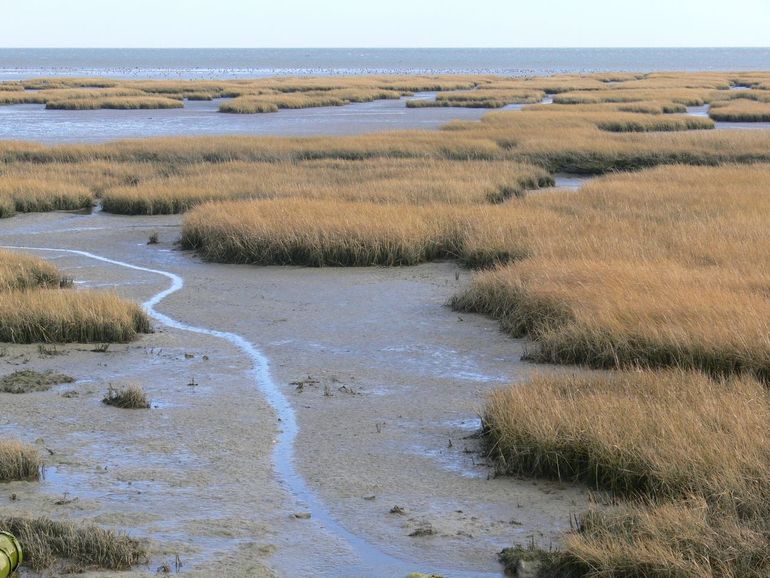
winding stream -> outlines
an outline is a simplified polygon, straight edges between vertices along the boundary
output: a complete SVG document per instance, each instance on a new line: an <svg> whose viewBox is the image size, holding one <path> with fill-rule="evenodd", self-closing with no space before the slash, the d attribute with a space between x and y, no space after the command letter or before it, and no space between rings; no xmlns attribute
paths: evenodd
<svg viewBox="0 0 770 578"><path fill-rule="evenodd" d="M349 531L333 517L327 508L308 486L295 467L295 443L299 430L296 414L291 404L271 375L269 359L257 347L238 334L190 325L157 311L156 306L169 296L184 288L184 279L180 276L167 271L139 266L80 250L42 247L0 246L2 249L64 253L78 256L129 269L162 276L171 281L170 285L143 303L149 315L157 321L170 328L219 338L235 346L252 360L252 374L257 386L274 411L281 425L272 456L274 468L280 480L296 499L299 506L310 512L313 520L320 524L325 531L343 540L361 561L358 567L344 570L352 575L404 576L425 565L419 562L407 562L386 554L362 538ZM430 567L422 570L444 573L456 577L470 578L497 577L500 573L462 571Z"/></svg>

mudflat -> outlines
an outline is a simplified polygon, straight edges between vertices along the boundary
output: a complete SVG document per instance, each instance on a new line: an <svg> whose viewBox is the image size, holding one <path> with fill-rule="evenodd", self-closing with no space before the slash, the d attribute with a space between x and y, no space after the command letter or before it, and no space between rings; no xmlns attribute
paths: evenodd
<svg viewBox="0 0 770 578"><path fill-rule="evenodd" d="M132 536L151 538L151 561L128 575L149 575L166 562L172 569L179 558L187 575L258 576L392 576L425 570L457 576L502 575L494 553L514 542L556 543L570 523L570 514L587 508L588 491L572 484L495 477L476 438L485 394L503 384L553 369L519 361L526 343L501 334L495 321L471 314L456 314L444 303L470 279L470 272L448 262L405 268L288 268L207 264L172 245L179 235L180 217L121 217L98 212L91 215L60 213L21 215L3 225L0 244L85 251L108 259L179 276L184 285L154 306L159 313L190 326L239 335L268 361L270 376L289 408L279 408L254 379L254 360L226 339L167 326L155 319L155 332L127 345L110 345L106 351L80 344L43 348L21 345L5 345L0 363L3 375L20 369L51 370L74 376L75 382L24 395L4 394L0 431L37 444L46 456L45 480L38 484L16 482L2 486L1 515L28 515L91 520L107 527L129 528ZM40 250L33 253L50 259L82 286L108 288L143 303L169 287L169 278L75 254ZM100 403L108 385L141 384L151 400L151 410L119 410ZM286 410L297 419L298 435L286 446ZM146 245L151 232L158 232L159 244Z"/></svg>

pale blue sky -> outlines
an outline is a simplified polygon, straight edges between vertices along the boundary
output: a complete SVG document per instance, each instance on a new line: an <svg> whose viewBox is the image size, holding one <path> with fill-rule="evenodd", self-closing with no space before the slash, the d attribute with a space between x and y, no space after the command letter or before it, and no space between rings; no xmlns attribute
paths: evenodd
<svg viewBox="0 0 770 578"><path fill-rule="evenodd" d="M665 46L770 46L770 0L630 0L478 0L272 0L266 1L232 0L0 0L0 47L450 47Z"/></svg>

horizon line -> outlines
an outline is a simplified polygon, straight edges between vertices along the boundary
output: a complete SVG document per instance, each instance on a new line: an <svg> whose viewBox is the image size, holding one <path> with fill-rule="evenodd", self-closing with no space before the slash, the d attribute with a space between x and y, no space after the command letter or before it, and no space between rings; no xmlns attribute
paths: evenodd
<svg viewBox="0 0 770 578"><path fill-rule="evenodd" d="M61 50L563 50L585 49L592 50L620 50L655 49L678 50L703 49L766 49L770 50L770 46L715 45L709 46L674 46L656 45L654 46L170 46L40 46L0 46L0 50L48 50L52 49Z"/></svg>

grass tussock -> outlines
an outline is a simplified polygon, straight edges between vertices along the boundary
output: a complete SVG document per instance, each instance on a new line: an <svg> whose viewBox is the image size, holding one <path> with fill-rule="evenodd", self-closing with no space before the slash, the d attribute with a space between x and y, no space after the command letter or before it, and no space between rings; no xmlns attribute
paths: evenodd
<svg viewBox="0 0 770 578"><path fill-rule="evenodd" d="M734 91L720 96L726 100L733 100L744 99L764 103L770 103L770 90L758 90L753 89L749 90ZM711 103L714 104L719 101L716 101Z"/></svg>
<svg viewBox="0 0 770 578"><path fill-rule="evenodd" d="M76 573L91 570L101 570L124 571L132 567L146 562L148 554L147 545L122 533L103 529L93 525L56 521L45 518L30 519L14 517L0 518L0 526L14 534L24 548L24 565L37 572L48 571L59 573Z"/></svg>
<svg viewBox="0 0 770 578"><path fill-rule="evenodd" d="M455 308L493 315L511 335L529 335L539 344L532 357L548 362L585 364L604 368L641 365L693 367L718 375L746 370L764 380L770 379L770 302L764 289L767 234L761 218L768 197L762 193L770 183L770 171L766 164L752 167L665 167L642 173L607 177L585 186L579 193L557 193L524 199L513 216L529 234L518 236L527 259L476 275L471 286L452 300Z"/></svg>
<svg viewBox="0 0 770 578"><path fill-rule="evenodd" d="M0 293L0 342L20 343L105 342L129 342L139 333L145 333L151 330L149 319L140 306L114 294L93 291L45 290L41 291L13 291Z"/></svg>
<svg viewBox="0 0 770 578"><path fill-rule="evenodd" d="M94 196L85 186L78 184L45 180L37 178L5 178L0 181L0 218L10 217L19 212L45 212L57 210L76 210L91 207L94 201Z"/></svg>
<svg viewBox="0 0 770 578"><path fill-rule="evenodd" d="M643 102L635 102L620 104L616 105L616 109L622 112L626 112L650 114L683 114L687 112L687 105L668 101L645 101Z"/></svg>
<svg viewBox="0 0 770 578"><path fill-rule="evenodd" d="M747 578L762 578L770 574L770 557L767 546L768 534L766 519L747 519L737 514L733 510L710 506L706 500L693 495L688 500L656 504L634 503L625 505L615 512L591 512L581 517L579 531L567 537L564 555L561 559L561 566L581 571L585 574L600 571L609 576L643 575L658 578L677 576L688 578L712 577Z"/></svg>
<svg viewBox="0 0 770 578"><path fill-rule="evenodd" d="M63 100L50 100L46 102L46 109L55 110L84 110L107 109L136 110L134 109L162 109L183 108L183 102L179 100L170 98L149 96L126 96L124 97L74 98Z"/></svg>
<svg viewBox="0 0 770 578"><path fill-rule="evenodd" d="M62 275L55 266L42 259L21 253L0 249L0 294L10 291L40 288L54 288L67 287L71 282L69 278Z"/></svg>
<svg viewBox="0 0 770 578"><path fill-rule="evenodd" d="M428 206L424 207L324 201L282 200L278 201L235 202L204 205L187 214L184 224L181 241L183 247L196 250L207 260L234 263L326 266L410 265L435 259L450 258L458 253L457 236L451 228L451 207Z"/></svg>
<svg viewBox="0 0 770 578"><path fill-rule="evenodd" d="M729 101L722 101L713 103L709 111L709 115L714 121L731 122L770 122L770 101L765 102L743 99L734 99Z"/></svg>
<svg viewBox="0 0 770 578"><path fill-rule="evenodd" d="M52 386L65 383L71 383L75 381L72 377L64 374L56 373L52 371L40 372L32 370L20 370L0 378L0 393L24 394L25 393L45 391L49 390Z"/></svg>
<svg viewBox="0 0 770 578"><path fill-rule="evenodd" d="M428 107L456 107L479 108L500 108L512 104L531 104L541 102L545 96L545 92L534 90L511 90L488 88L483 88L471 91L439 93L434 100L422 99L408 101L406 106L411 108Z"/></svg>
<svg viewBox="0 0 770 578"><path fill-rule="evenodd" d="M6 482L24 480L35 480L39 479L42 466L42 460L36 447L13 440L0 440L0 482Z"/></svg>
<svg viewBox="0 0 770 578"><path fill-rule="evenodd" d="M701 106L719 97L719 93L709 89L696 89L675 87L667 89L620 89L579 92L567 92L555 95L553 100L555 104L568 104L627 103L643 101L657 101L664 100L691 106Z"/></svg>
<svg viewBox="0 0 770 578"><path fill-rule="evenodd" d="M219 262L234 263L330 266L412 265L433 260L455 259L471 267L490 267L527 256L530 231L519 220L510 218L517 213L517 204L488 205L410 204L350 202L287 199L267 201L238 201L207 204L190 211L184 219L181 241L183 248L197 250L204 259Z"/></svg>
<svg viewBox="0 0 770 578"><path fill-rule="evenodd" d="M602 130L612 132L658 132L692 130L702 130L713 129L715 125L710 119L699 117L668 116L666 117L647 117L616 119L612 119L598 122L597 127Z"/></svg>
<svg viewBox="0 0 770 578"><path fill-rule="evenodd" d="M527 384L514 386L495 392L486 407L484 420L494 449L509 472L587 482L590 486L627 496L643 495L650 498L684 498L690 495L700 495L711 501L733 505L749 517L763 513L770 495L770 433L764 425L770 417L770 395L762 383L747 377L732 377L713 380L704 374L677 370L661 371L628 371L540 376Z"/></svg>
<svg viewBox="0 0 770 578"><path fill-rule="evenodd" d="M103 403L107 405L124 409L150 409L150 403L142 387L136 384L130 384L126 386L118 388L110 385L106 396L102 399Z"/></svg>
<svg viewBox="0 0 770 578"><path fill-rule="evenodd" d="M770 398L766 387L752 378L737 376L714 380L703 374L677 370L539 376L525 385L518 385L493 393L486 407L485 420L493 449L507 471L563 479L577 479L627 497L631 500L611 510L589 512L581 516L578 529L567 535L563 550L534 555L544 577L557 568L561 575L724 577L765 577L770 569L768 509L770 502L770 442L766 425L770 412ZM505 563L517 564L522 548L505 551Z"/></svg>
<svg viewBox="0 0 770 578"><path fill-rule="evenodd" d="M139 333L151 331L149 319L144 311L136 304L113 294L90 291L75 291L70 288L72 280L64 276L55 267L41 259L20 253L0 250L0 342L23 343L48 342L125 342L131 340Z"/></svg>
<svg viewBox="0 0 770 578"><path fill-rule="evenodd" d="M219 108L220 112L227 113L248 114L276 112L281 109L299 109L317 107L342 106L350 102L327 92L311 93L304 92L296 94L285 94L250 96L244 96L222 103Z"/></svg>
<svg viewBox="0 0 770 578"><path fill-rule="evenodd" d="M220 112L228 113L249 114L276 112L281 109L299 109L332 106L341 106L353 103L371 102L375 100L398 99L404 94L398 91L377 89L349 88L318 91L304 91L293 93L277 92L270 94L244 95L222 103L219 108Z"/></svg>

